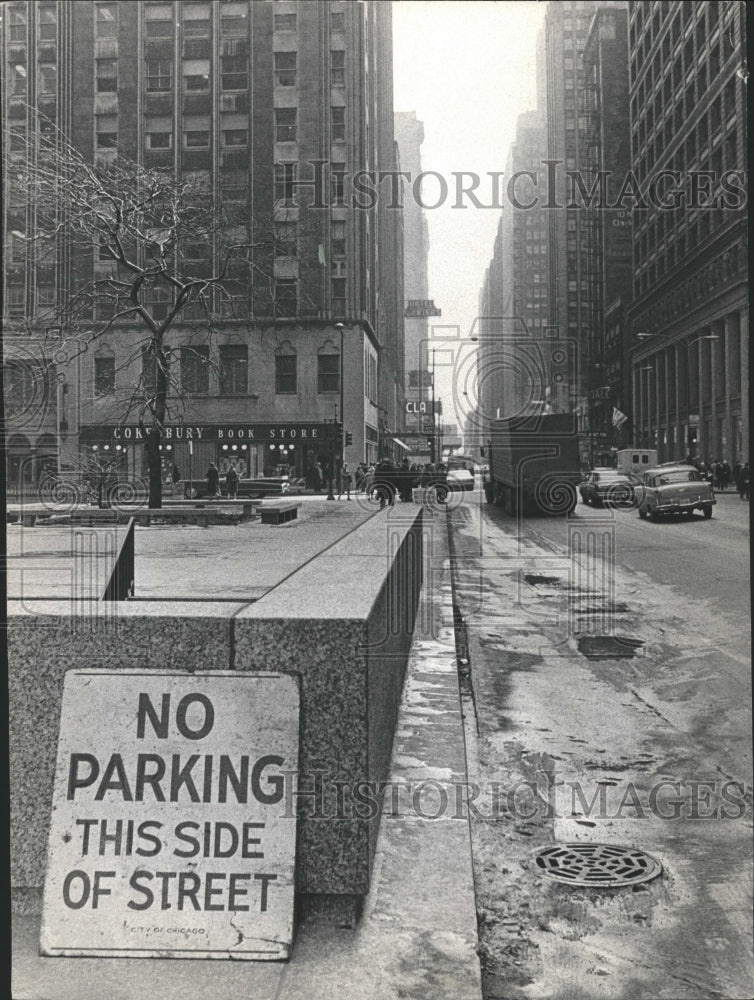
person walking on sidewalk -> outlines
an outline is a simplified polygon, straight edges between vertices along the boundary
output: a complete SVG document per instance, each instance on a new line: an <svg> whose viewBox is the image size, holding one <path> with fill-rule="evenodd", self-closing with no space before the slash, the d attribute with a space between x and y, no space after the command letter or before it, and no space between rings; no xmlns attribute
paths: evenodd
<svg viewBox="0 0 754 1000"><path fill-rule="evenodd" d="M341 499L343 493L345 490L347 496L347 500L351 501L351 474L348 465L345 461L340 469L338 499Z"/></svg>
<svg viewBox="0 0 754 1000"><path fill-rule="evenodd" d="M212 497L216 496L218 492L219 482L219 471L214 462L211 462L208 469L206 476L208 495Z"/></svg>
<svg viewBox="0 0 754 1000"><path fill-rule="evenodd" d="M226 481L227 493L229 498L237 498L239 478L238 474L233 464L231 464L226 473Z"/></svg>
<svg viewBox="0 0 754 1000"><path fill-rule="evenodd" d="M741 500L749 500L749 464L747 461L742 468L739 474L738 487Z"/></svg>

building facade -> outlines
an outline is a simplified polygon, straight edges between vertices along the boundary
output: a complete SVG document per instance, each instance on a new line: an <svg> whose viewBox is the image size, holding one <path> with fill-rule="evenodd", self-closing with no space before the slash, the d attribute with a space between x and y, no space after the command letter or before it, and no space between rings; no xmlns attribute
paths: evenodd
<svg viewBox="0 0 754 1000"><path fill-rule="evenodd" d="M5 4L2 32L5 65L4 120L27 132L36 127L35 109L44 112L91 164L105 164L119 156L202 184L239 242L268 243L244 275L231 273L211 292L206 312L183 310L165 335L172 373L163 451L166 478L177 465L182 475L203 473L209 460L252 476L274 468L309 477L314 465L330 463L329 422L341 419L352 439L344 458L352 464L394 451L389 431L398 426L403 407L402 215L376 196L358 204L354 175L398 169L393 131L391 5L368 2L150 2L146 0L83 3L55 2ZM139 400L150 387L136 348L143 331L118 322L99 337L105 318L94 307L89 331L72 333L57 316L77 285L114 267L94 249L91 260L68 260L62 247L52 265L38 255L27 235L34 232L33 207L6 190L4 239L10 253L4 288L6 323L18 345L21 371L24 351L41 357L51 385L44 420L32 435L9 419L7 433L23 476L34 481L55 437L58 463L73 466L80 457L118 456L117 465L134 476L144 473L144 450L134 446ZM211 240L179 246L183 261L197 275L217 273L220 250ZM171 297L156 293L148 308L160 319L172 308Z"/></svg>
<svg viewBox="0 0 754 1000"><path fill-rule="evenodd" d="M747 163L745 29L745 4L727 1L692 4L632 3L629 12L631 138L633 165L645 186L666 171L664 188L635 216L633 298L630 311L633 405L637 442L657 448L661 461L691 456L705 460L747 461L748 457L748 268L746 199L743 193Z"/></svg>

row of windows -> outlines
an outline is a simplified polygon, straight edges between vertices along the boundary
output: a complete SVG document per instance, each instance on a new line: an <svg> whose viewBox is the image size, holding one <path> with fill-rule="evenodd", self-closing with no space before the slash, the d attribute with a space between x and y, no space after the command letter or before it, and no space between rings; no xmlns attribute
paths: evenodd
<svg viewBox="0 0 754 1000"><path fill-rule="evenodd" d="M283 108L275 110L274 136L276 142L295 142L297 138L297 108ZM173 148L173 132L165 127L164 119L156 126L147 119L145 125L146 147L151 150L169 150ZM183 147L187 149L206 148L210 147L211 133L208 120L206 128L191 128L183 130ZM220 136L221 146L225 148L244 148L248 146L248 129L243 128L221 129ZM345 107L332 107L331 112L331 137L334 142L345 142ZM117 116L96 116L100 119L115 119ZM96 132L104 131L113 132L111 128L101 130L98 125Z"/></svg>
<svg viewBox="0 0 754 1000"><path fill-rule="evenodd" d="M222 345L219 349L218 382L218 395L246 395L249 391L249 359L247 345ZM181 391L189 395L208 395L210 391L210 350L208 345L195 345L180 349L179 355ZM298 390L298 373L297 354L292 352L275 355L275 394L296 394ZM317 360L317 385L319 393L338 393L340 389L340 354L319 354ZM94 358L94 394L98 397L113 395L116 390L116 365L114 357L105 356ZM146 391L154 391L156 380L154 362L145 356L143 362L143 380Z"/></svg>
<svg viewBox="0 0 754 1000"><path fill-rule="evenodd" d="M247 91L249 84L249 60L246 54L221 54L220 59L220 83L222 91ZM183 90L188 93L209 93L211 84L211 65L209 59L184 59L182 65ZM165 93L171 91L173 86L173 59L146 59L145 64L145 84L147 93ZM276 87L291 88L296 86L297 74L297 52L274 52L274 83ZM99 59L97 65L98 91L117 90L117 59ZM330 85L336 87L345 86L345 50L332 50L330 65ZM108 82L107 86L99 86L100 75Z"/></svg>

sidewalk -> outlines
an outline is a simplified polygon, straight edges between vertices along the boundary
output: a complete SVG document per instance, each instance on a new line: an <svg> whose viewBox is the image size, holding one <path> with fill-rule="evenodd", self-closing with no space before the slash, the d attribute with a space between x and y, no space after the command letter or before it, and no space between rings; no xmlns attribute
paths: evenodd
<svg viewBox="0 0 754 1000"><path fill-rule="evenodd" d="M386 796L369 893L361 920L353 930L305 921L298 929L290 963L270 963L157 959L83 959L38 957L40 916L18 916L13 919L13 1000L139 1000L147 995L165 1000L399 1000L410 996L430 1000L480 1000L481 992L468 817L453 802L452 783L466 781L466 765L454 642L451 587L444 517L431 533L433 550L425 562L433 569L425 583L403 692L390 769L390 782L401 794ZM437 783L449 791L450 806L438 819L429 818L438 811ZM430 783L418 801L423 818L412 805L413 792L424 782Z"/></svg>

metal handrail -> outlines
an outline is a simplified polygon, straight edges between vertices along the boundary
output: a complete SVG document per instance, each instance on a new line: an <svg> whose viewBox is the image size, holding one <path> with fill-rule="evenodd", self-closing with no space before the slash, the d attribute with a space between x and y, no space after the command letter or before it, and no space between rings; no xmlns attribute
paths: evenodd
<svg viewBox="0 0 754 1000"><path fill-rule="evenodd" d="M120 546L110 577L101 597L101 601L124 600L134 596L135 588L135 519L130 517L125 537Z"/></svg>

